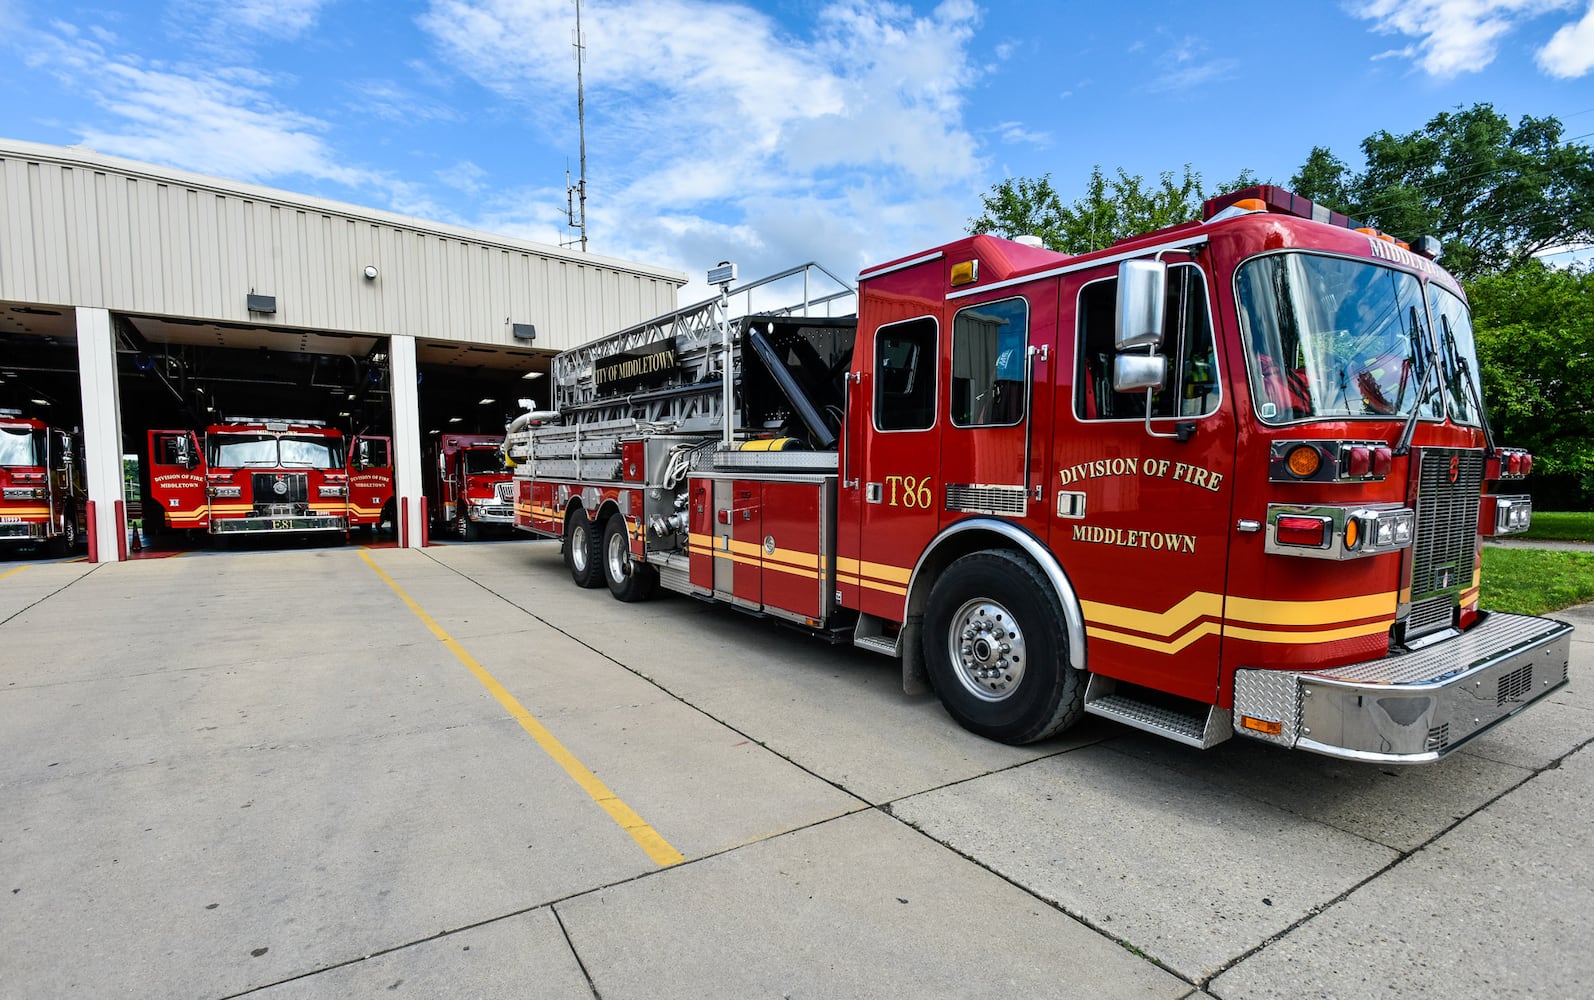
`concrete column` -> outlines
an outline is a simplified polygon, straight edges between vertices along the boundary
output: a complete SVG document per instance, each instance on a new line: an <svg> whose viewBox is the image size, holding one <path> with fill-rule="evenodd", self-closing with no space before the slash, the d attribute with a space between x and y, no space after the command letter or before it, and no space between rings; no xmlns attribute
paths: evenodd
<svg viewBox="0 0 1594 1000"><path fill-rule="evenodd" d="M90 500L94 505L95 517L88 525L99 562L118 561L127 528L125 517L118 517L117 502L125 500L122 470L122 437L114 334L109 311L102 308L77 307L76 312L77 337L84 447L83 463Z"/></svg>
<svg viewBox="0 0 1594 1000"><path fill-rule="evenodd" d="M389 374L391 381L392 418L397 518L402 523L397 536L410 547L420 547L422 538L422 484L418 403L416 349L414 337L394 335L389 338Z"/></svg>

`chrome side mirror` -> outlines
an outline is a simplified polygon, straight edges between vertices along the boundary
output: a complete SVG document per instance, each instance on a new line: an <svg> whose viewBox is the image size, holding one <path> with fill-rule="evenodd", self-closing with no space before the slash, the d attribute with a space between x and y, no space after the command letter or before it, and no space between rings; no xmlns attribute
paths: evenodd
<svg viewBox="0 0 1594 1000"><path fill-rule="evenodd" d="M1167 265L1161 260L1134 259L1121 262L1119 266L1116 309L1115 347L1119 351L1140 347L1160 347L1164 338L1163 326L1167 284Z"/></svg>
<svg viewBox="0 0 1594 1000"><path fill-rule="evenodd" d="M1112 383L1115 392L1123 393L1162 388L1167 376L1167 360L1165 356L1154 354L1119 354L1113 360Z"/></svg>

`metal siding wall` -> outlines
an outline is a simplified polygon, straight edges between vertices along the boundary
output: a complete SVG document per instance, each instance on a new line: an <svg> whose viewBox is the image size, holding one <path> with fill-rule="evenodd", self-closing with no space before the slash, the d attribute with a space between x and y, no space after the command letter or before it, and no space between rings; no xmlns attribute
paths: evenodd
<svg viewBox="0 0 1594 1000"><path fill-rule="evenodd" d="M397 334L496 345L562 350L674 308L678 284L668 275L497 243L490 235L467 239L206 186L197 182L127 173L93 162L68 162L0 147L0 299L380 335ZM250 291L278 298L275 316L253 316L244 301ZM535 344L515 341L505 321L536 325ZM374 282L361 276L367 263L380 270Z"/></svg>

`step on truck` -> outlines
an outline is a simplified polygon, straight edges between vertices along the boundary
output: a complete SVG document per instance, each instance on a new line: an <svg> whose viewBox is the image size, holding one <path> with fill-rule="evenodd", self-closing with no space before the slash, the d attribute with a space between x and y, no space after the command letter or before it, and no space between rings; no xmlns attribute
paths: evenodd
<svg viewBox="0 0 1594 1000"><path fill-rule="evenodd" d="M1408 763L1438 759L1566 683L1571 627L1558 621L1480 608L1482 540L1526 529L1532 502L1520 489L1533 457L1495 442L1482 405L1471 316L1460 284L1439 266L1436 239L1408 245L1270 185L1208 200L1201 219L1075 256L980 234L862 271L853 318L817 317L813 301L731 317L731 303L768 290L774 278L733 288L733 268L709 272L721 295L553 358L553 409L523 414L510 428L518 528L561 539L573 581L637 601L659 587L732 606L900 659L905 689L933 688L954 720L977 734L1017 744L1052 736L1091 713L1201 748L1240 736L1343 758Z"/></svg>
<svg viewBox="0 0 1594 1000"><path fill-rule="evenodd" d="M81 442L77 435L52 426L39 419L24 417L20 410L0 410L0 545L9 548L46 546L57 556L75 551L86 536L88 507L86 486L81 461Z"/></svg>
<svg viewBox="0 0 1594 1000"><path fill-rule="evenodd" d="M155 534L170 531L195 531L217 536L252 534L343 534L356 527L369 531L391 514L394 491L389 438L357 435L350 442L341 431L318 421L256 418L238 418L207 427L202 436L189 430L150 430L144 508L146 529Z"/></svg>
<svg viewBox="0 0 1594 1000"><path fill-rule="evenodd" d="M503 435L461 434L433 432L423 462L427 478L427 496L431 535L434 539L449 534L462 540L475 540L484 530L509 533L513 526L513 478L503 450Z"/></svg>

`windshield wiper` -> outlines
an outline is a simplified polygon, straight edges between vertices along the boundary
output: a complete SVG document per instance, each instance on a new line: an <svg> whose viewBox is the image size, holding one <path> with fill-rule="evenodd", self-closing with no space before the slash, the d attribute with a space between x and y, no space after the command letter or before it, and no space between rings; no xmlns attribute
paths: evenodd
<svg viewBox="0 0 1594 1000"><path fill-rule="evenodd" d="M1467 360L1461 356L1447 315L1441 312L1440 317L1447 348L1454 363L1458 374L1463 380L1478 420L1484 433L1487 452L1492 455L1496 452L1496 445L1490 424L1483 408L1478 387L1472 375Z"/></svg>
<svg viewBox="0 0 1594 1000"><path fill-rule="evenodd" d="M1411 413L1393 449L1395 455L1403 456L1409 453L1411 440L1425 404L1430 394L1429 381L1433 371L1438 366L1438 360L1431 349L1420 353L1426 359L1422 375L1418 386ZM1416 306L1410 306L1411 327L1409 336L1414 360L1419 355L1419 350L1424 346Z"/></svg>

